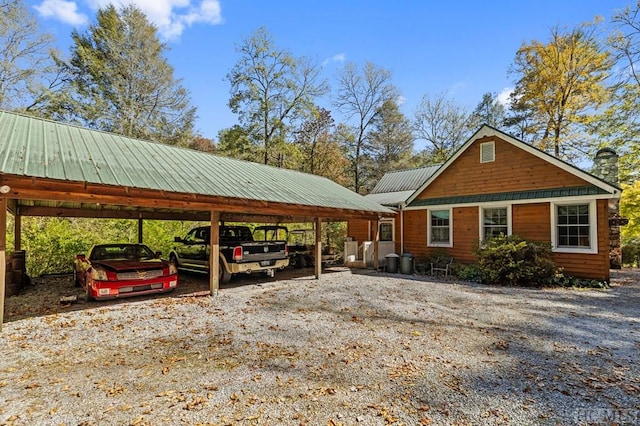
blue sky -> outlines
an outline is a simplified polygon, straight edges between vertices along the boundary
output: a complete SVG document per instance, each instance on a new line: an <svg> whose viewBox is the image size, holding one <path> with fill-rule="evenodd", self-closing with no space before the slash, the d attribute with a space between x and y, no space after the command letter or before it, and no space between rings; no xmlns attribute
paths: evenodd
<svg viewBox="0 0 640 426"><path fill-rule="evenodd" d="M235 47L262 25L271 33L278 48L289 50L295 57L305 56L323 64L323 73L334 89L337 74L346 61L362 66L367 60L392 72L392 82L398 87L405 100L401 110L410 118L424 95L446 94L451 100L470 109L476 106L485 92L506 93L513 85L513 78L507 72L521 43L533 40L547 41L551 26L572 27L600 16L608 22L616 11L632 4L632 0L538 0L454 1L400 0L389 2L374 0L277 1L255 0L117 0L114 4L134 3L146 13L170 48L167 58L191 94L192 103L198 108L197 132L217 141L218 131L236 124L238 119L227 107L230 86L225 76L239 58ZM107 4L111 0L26 0L26 4L38 18L44 31L54 34L62 51L68 55L71 31L75 28L82 32L94 18L97 7ZM326 98L324 106L331 110L338 122L341 118Z"/></svg>

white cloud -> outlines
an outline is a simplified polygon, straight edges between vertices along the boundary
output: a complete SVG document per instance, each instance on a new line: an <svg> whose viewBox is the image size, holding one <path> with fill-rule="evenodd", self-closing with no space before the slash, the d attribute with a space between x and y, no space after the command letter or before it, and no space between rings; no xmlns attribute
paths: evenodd
<svg viewBox="0 0 640 426"><path fill-rule="evenodd" d="M86 24L88 20L87 16L79 12L77 3L73 1L59 0L44 0L41 4L34 7L41 16L48 18L53 18L68 24L76 26L80 26Z"/></svg>
<svg viewBox="0 0 640 426"><path fill-rule="evenodd" d="M346 55L343 53L339 53L341 54L337 54L323 61L322 65L325 66L329 64L331 62L344 62L346 59Z"/></svg>
<svg viewBox="0 0 640 426"><path fill-rule="evenodd" d="M123 6L134 5L144 12L150 22L156 25L161 36L166 39L174 39L179 38L185 29L195 24L200 23L214 25L222 23L222 14L219 0L95 0L82 0L85 4L94 11L112 4L118 8ZM44 0L36 9L44 16L52 16L64 22L78 24L62 17L60 10L65 10L77 11L78 1L54 0ZM87 18L83 15L79 15L85 19L81 22L86 24Z"/></svg>
<svg viewBox="0 0 640 426"><path fill-rule="evenodd" d="M510 100L510 96L514 89L510 87L506 87L502 89L502 90L497 96L497 102L502 105L505 106L509 106Z"/></svg>

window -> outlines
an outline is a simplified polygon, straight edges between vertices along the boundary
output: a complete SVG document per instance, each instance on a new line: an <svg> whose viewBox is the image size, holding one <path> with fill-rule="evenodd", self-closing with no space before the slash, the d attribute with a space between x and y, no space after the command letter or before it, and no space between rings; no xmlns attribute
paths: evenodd
<svg viewBox="0 0 640 426"><path fill-rule="evenodd" d="M488 142L480 144L480 162L482 163L495 162L495 142Z"/></svg>
<svg viewBox="0 0 640 426"><path fill-rule="evenodd" d="M451 209L446 210L430 210L428 214L429 225L428 228L428 246L437 246L452 247Z"/></svg>
<svg viewBox="0 0 640 426"><path fill-rule="evenodd" d="M502 234L503 235L510 235L510 209L507 207L494 207L490 208L481 208L481 233L480 238L483 240Z"/></svg>
<svg viewBox="0 0 640 426"><path fill-rule="evenodd" d="M575 247L586 248L590 247L590 236L589 211L588 204L581 204L577 205L557 206L557 216L558 220L557 225L558 230L557 241L558 247Z"/></svg>
<svg viewBox="0 0 640 426"><path fill-rule="evenodd" d="M555 204L552 213L552 239L554 251L563 252L580 252L597 253L596 214L595 201L590 202L573 204Z"/></svg>
<svg viewBox="0 0 640 426"><path fill-rule="evenodd" d="M393 223L389 221L385 222L380 222L379 225L379 241L393 241Z"/></svg>

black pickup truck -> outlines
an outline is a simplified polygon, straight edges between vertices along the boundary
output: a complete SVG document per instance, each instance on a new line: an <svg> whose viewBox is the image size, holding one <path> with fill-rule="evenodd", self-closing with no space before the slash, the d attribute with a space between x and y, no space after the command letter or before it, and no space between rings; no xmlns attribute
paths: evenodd
<svg viewBox="0 0 640 426"><path fill-rule="evenodd" d="M272 277L277 269L283 269L288 266L289 261L286 241L254 241L250 228L246 226L230 226L222 225L219 229L220 260L219 275L220 282L228 282L233 274L263 272ZM178 268L209 272L210 243L210 227L199 227L191 230L184 238L178 237L174 239L176 244L168 257Z"/></svg>

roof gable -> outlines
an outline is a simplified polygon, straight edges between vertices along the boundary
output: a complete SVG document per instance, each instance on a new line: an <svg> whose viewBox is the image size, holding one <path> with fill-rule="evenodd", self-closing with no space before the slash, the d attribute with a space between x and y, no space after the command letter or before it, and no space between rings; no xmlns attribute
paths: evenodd
<svg viewBox="0 0 640 426"><path fill-rule="evenodd" d="M390 213L390 210L326 178L318 176L215 155L189 149L129 138L118 135L4 111L0 111L0 173L2 174L172 192L216 196L252 200L383 213Z"/></svg>
<svg viewBox="0 0 640 426"><path fill-rule="evenodd" d="M550 166L554 166L573 179L571 186L583 186L584 184L591 185L599 189L599 193L606 193L614 195L619 195L621 189L600 179L595 176L550 155L510 136L509 135L487 125L483 125L454 154L409 197L407 204L415 204L417 198L435 181L441 176L449 172L455 173L459 172L451 166L461 157L466 154L477 141L484 139L497 139L513 147L523 151ZM549 189L553 189L540 187L535 188L523 186L520 190ZM578 181L583 183L578 185ZM478 156L478 164L480 160Z"/></svg>

